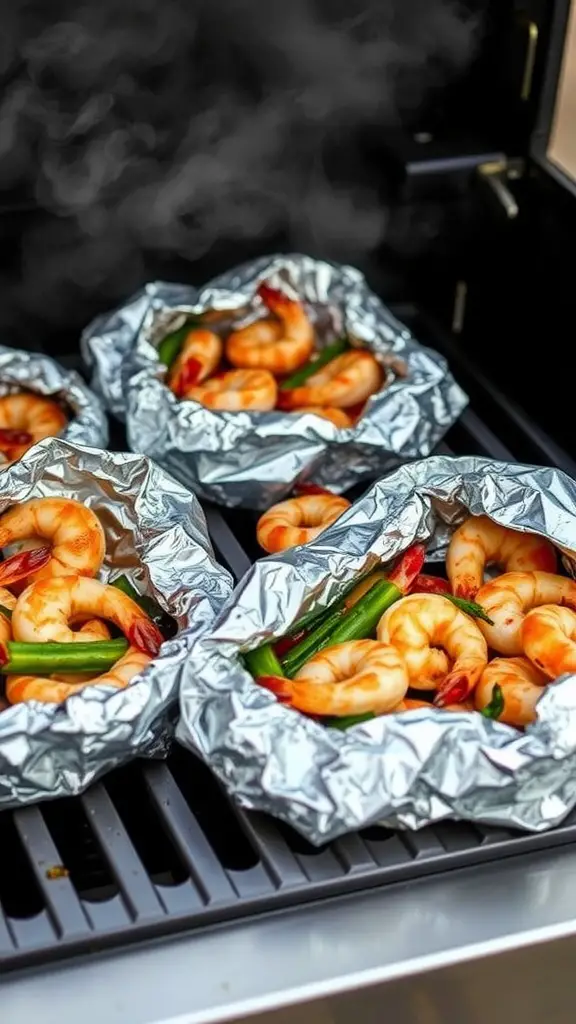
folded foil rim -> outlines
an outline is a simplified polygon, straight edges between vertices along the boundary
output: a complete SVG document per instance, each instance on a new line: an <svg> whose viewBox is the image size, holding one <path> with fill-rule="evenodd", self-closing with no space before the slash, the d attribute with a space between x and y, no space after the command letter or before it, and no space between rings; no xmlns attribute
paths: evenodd
<svg viewBox="0 0 576 1024"><path fill-rule="evenodd" d="M122 308L93 322L83 334L82 349L93 370L93 384L111 411L125 419L130 447L154 457L202 498L227 506L263 509L288 495L296 482L309 480L340 493L403 462L430 454L467 405L467 397L452 376L444 357L420 344L371 290L359 270L298 254L261 257L222 274L200 290L158 282L149 284ZM186 314L199 316L209 311L240 315L240 323L248 323L264 311L255 291L263 279L304 301L323 345L342 335L343 330L382 359L393 357L407 363L407 378L391 373L391 384L371 398L357 426L344 430L313 414L261 413L220 413L177 399L165 384L166 369L158 360L157 344L167 332L180 326Z"/></svg>
<svg viewBox="0 0 576 1024"><path fill-rule="evenodd" d="M333 602L358 575L397 556L415 541L429 542L428 558L443 559L449 536L467 514L486 515L505 526L549 538L562 550L566 570L576 576L576 483L562 471L546 467L514 465L484 458L436 456L403 467L377 483L314 543L262 559L250 569L208 632L194 641L181 683L178 740L208 763L234 799L246 808L266 812L286 822L316 846L369 825L416 830L447 818L540 832L559 824L576 804L576 675L567 675L547 686L538 705L538 720L523 733L476 713L450 713L431 708L378 718L343 732L325 728L278 703L272 694L256 685L241 663L239 654L281 635L301 616Z"/></svg>
<svg viewBox="0 0 576 1024"><path fill-rule="evenodd" d="M14 349L0 345L0 397L24 389L60 402L70 410L72 417L58 437L74 444L81 444L97 447L106 447L109 438L107 417L101 400L86 384L77 372L65 368L50 357L40 353Z"/></svg>
<svg viewBox="0 0 576 1024"><path fill-rule="evenodd" d="M128 453L113 453L52 438L38 443L0 475L0 516L10 505L36 497L74 496L99 514L107 536L107 555L99 578L108 581L125 574L141 593L148 592L176 619L180 630L175 638L163 644L160 653L124 691L110 686L89 686L60 704L19 703L0 712L0 807L19 806L50 798L76 795L105 773L133 758L165 756L173 736L180 679L195 631L207 628L233 587L231 577L214 559L204 514L195 497L148 458Z"/></svg>

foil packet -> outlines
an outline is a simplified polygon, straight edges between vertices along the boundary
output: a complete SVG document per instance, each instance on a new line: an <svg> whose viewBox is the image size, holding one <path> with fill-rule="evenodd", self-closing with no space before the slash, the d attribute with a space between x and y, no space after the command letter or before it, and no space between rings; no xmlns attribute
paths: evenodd
<svg viewBox="0 0 576 1024"><path fill-rule="evenodd" d="M428 543L428 561L444 561L450 534L469 515L485 514L502 525L551 539L561 552L567 572L576 575L576 482L559 470L491 461L485 458L436 456L403 467L376 484L314 542L259 561L249 571L208 632L194 640L181 682L181 715L176 738L208 763L231 795L245 808L266 812L286 822L316 846L369 825L414 830L449 818L540 832L557 825L576 804L576 675L566 675L546 687L537 707L537 721L523 733L475 712L446 712L432 707L372 719L343 731L323 726L277 702L273 695L256 684L242 665L240 654L283 635L302 616L330 605L362 574L397 557L417 540Z"/></svg>
<svg viewBox="0 0 576 1024"><path fill-rule="evenodd" d="M30 449L19 461L7 467L0 477L0 515L13 504L39 497L74 497L98 514L106 535L106 556L98 578L107 583L125 575L139 593L150 595L177 622L178 632L125 690L107 686L88 686L59 705L30 702L16 704L0 711L0 807L21 805L50 798L78 794L106 772L135 757L157 757L166 755L174 727L179 683L196 630L206 629L232 588L231 578L214 560L204 515L195 497L146 457L70 444L59 439L46 439Z"/></svg>
<svg viewBox="0 0 576 1024"><path fill-rule="evenodd" d="M296 483L309 480L340 493L401 463L430 454L467 405L467 397L453 378L443 357L416 342L408 328L399 322L368 287L359 270L295 254L261 258L221 275L199 291L161 283L150 284L123 308L91 325L83 335L82 346L85 357L94 369L93 384L111 411L125 417L130 448L154 457L200 496L223 505L264 509L288 495ZM386 369L388 384L370 399L357 425L344 430L313 414L213 412L195 402L178 400L165 384L166 368L158 361L157 348L164 336L182 326L187 317L210 317L210 328L229 330L234 326L245 326L267 313L255 291L263 280L302 301L315 327L320 349L346 334L351 344L371 349Z"/></svg>
<svg viewBox="0 0 576 1024"><path fill-rule="evenodd" d="M88 387L76 371L66 369L51 358L41 353L13 349L0 345L0 397L25 390L53 400L60 404L70 418L68 424L59 435L61 439L76 444L82 444L97 447L105 447L108 442L108 423L101 401Z"/></svg>

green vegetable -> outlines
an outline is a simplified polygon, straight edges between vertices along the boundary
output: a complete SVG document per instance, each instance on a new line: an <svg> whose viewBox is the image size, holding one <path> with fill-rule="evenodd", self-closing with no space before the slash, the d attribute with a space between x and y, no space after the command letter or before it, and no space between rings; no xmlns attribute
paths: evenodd
<svg viewBox="0 0 576 1024"><path fill-rule="evenodd" d="M169 368L177 357L182 347L184 341L188 333L195 325L195 321L189 319L182 327L164 337L158 346L157 352L159 361Z"/></svg>
<svg viewBox="0 0 576 1024"><path fill-rule="evenodd" d="M490 625L494 624L492 619L489 618L483 608L474 602L468 601L464 599L456 597L450 594L442 594L450 601L468 615L474 618L478 618L484 621Z"/></svg>
<svg viewBox="0 0 576 1024"><path fill-rule="evenodd" d="M166 640L173 634L175 625L174 622L168 614L164 612L154 599L146 595L139 594L124 574L114 580L111 585L122 592L133 600L148 616L160 630Z"/></svg>
<svg viewBox="0 0 576 1024"><path fill-rule="evenodd" d="M355 725L368 720L374 719L376 716L371 711L363 714L347 716L336 718L330 718L326 720L324 724L328 727L338 729L343 731Z"/></svg>
<svg viewBox="0 0 576 1024"><path fill-rule="evenodd" d="M313 374L337 357L342 354L349 348L349 342L345 339L341 339L323 349L317 357L306 364L285 380L281 385L280 390L288 390L299 386L306 382Z"/></svg>
<svg viewBox="0 0 576 1024"><path fill-rule="evenodd" d="M99 674L111 668L128 650L128 642L124 639L79 643L29 643L10 641L4 644L9 658L0 668L1 674L15 674L49 676L54 673L63 674L73 674L85 672Z"/></svg>
<svg viewBox="0 0 576 1024"><path fill-rule="evenodd" d="M248 670L255 679L264 676L278 676L283 677L285 674L282 666L270 644L265 645L244 654L244 662Z"/></svg>
<svg viewBox="0 0 576 1024"><path fill-rule="evenodd" d="M492 698L489 704L484 707L481 712L486 717L492 719L498 719L504 710L505 704L503 692L501 688L498 684L494 684L492 691Z"/></svg>
<svg viewBox="0 0 576 1024"><path fill-rule="evenodd" d="M382 615L391 605L404 596L399 588L387 580L378 580L341 619L340 623L336 628L327 641L330 645L368 638L372 635Z"/></svg>
<svg viewBox="0 0 576 1024"><path fill-rule="evenodd" d="M0 615L4 616L6 619L11 620L12 616L12 611L4 606L0 604Z"/></svg>
<svg viewBox="0 0 576 1024"><path fill-rule="evenodd" d="M282 661L284 672L291 679L307 661L324 646L323 641L330 636L342 618L345 610L343 601L338 603L338 605L333 612L325 618L306 636L286 654Z"/></svg>

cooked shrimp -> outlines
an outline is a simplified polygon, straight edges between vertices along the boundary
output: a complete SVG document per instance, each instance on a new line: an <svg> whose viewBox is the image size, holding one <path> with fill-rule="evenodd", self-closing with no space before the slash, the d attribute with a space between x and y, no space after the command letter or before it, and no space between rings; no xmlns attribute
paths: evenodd
<svg viewBox="0 0 576 1024"><path fill-rule="evenodd" d="M311 406L291 410L292 412L301 414L308 413L314 414L330 421L336 426L343 429L350 427L352 424L352 420L349 415L342 410L337 408L324 407L320 406Z"/></svg>
<svg viewBox="0 0 576 1024"><path fill-rule="evenodd" d="M363 350L350 350L332 360L310 377L306 383L301 386L279 391L279 407L290 410L304 406L318 406L344 408L354 406L364 401L381 387L383 379L383 372L379 363L370 352Z"/></svg>
<svg viewBox="0 0 576 1024"><path fill-rule="evenodd" d="M66 682L34 676L7 676L5 688L8 701L13 704L32 700L49 703L59 703L90 685L110 685L120 688L126 688L151 660L150 656L132 646L116 663L111 669L97 677L78 682Z"/></svg>
<svg viewBox="0 0 576 1024"><path fill-rule="evenodd" d="M160 633L154 624L135 602L118 589L95 580L79 576L57 576L47 579L41 579L31 584L18 599L12 618L12 627L15 640L26 642L69 642L101 639L99 635L91 636L86 628L82 633L71 630L70 623L80 617L96 617L113 622L122 630L130 643L147 654L156 655L163 640Z"/></svg>
<svg viewBox="0 0 576 1024"><path fill-rule="evenodd" d="M234 412L245 411L269 411L275 407L277 393L277 384L272 374L265 370L237 370L223 373L206 381L202 384L188 389L185 397L213 410Z"/></svg>
<svg viewBox="0 0 576 1024"><path fill-rule="evenodd" d="M422 708L433 708L435 706L426 701L410 698L406 698L393 710L396 712L405 711ZM459 712L470 711L474 710L474 704L472 700L466 700L456 703L444 705L441 711Z"/></svg>
<svg viewBox="0 0 576 1024"><path fill-rule="evenodd" d="M524 651L521 629L525 615L533 608L547 604L557 604L576 609L576 582L555 574L540 572L510 572L502 575L487 583L476 593L475 601L483 608L493 624L478 620L478 624L490 647L499 654L510 656L522 655Z"/></svg>
<svg viewBox="0 0 576 1024"><path fill-rule="evenodd" d="M525 654L548 678L554 679L566 672L576 672L576 614L568 608L555 605L543 605L529 612L524 619L521 628L521 640Z"/></svg>
<svg viewBox="0 0 576 1024"><path fill-rule="evenodd" d="M548 680L526 657L516 658L497 658L488 664L476 689L474 696L476 709L480 711L487 707L496 697L495 687L499 687L503 702L501 713L491 716L502 722L519 727L529 724L536 719L535 708L544 691L544 687Z"/></svg>
<svg viewBox="0 0 576 1024"><path fill-rule="evenodd" d="M0 586L0 644L3 644L12 638L12 629L10 616L5 615L1 609L5 609L9 612L12 612L16 603L16 598L11 592Z"/></svg>
<svg viewBox="0 0 576 1024"><path fill-rule="evenodd" d="M0 564L0 585L25 577L40 578L73 573L84 576L95 576L101 567L105 552L105 534L97 515L81 502L64 498L39 498L14 506L0 517L0 549L20 541L41 538L51 542L52 548L50 557L42 562L43 548L35 548L17 553Z"/></svg>
<svg viewBox="0 0 576 1024"><path fill-rule="evenodd" d="M16 460L35 443L49 436L57 436L67 424L67 418L58 404L50 399L28 393L20 393L0 397L0 448L5 454L8 461Z"/></svg>
<svg viewBox="0 0 576 1024"><path fill-rule="evenodd" d="M343 514L350 506L350 502L345 498L330 494L310 494L286 500L273 506L260 517L257 526L257 540L261 547L269 553L275 553L311 541Z"/></svg>
<svg viewBox="0 0 576 1024"><path fill-rule="evenodd" d="M313 715L342 716L367 713L382 714L394 709L408 690L408 676L405 664L396 650L391 646L370 640L360 640L335 645L319 652L302 667L293 680L278 679L280 695L284 701L299 710Z"/></svg>
<svg viewBox="0 0 576 1024"><path fill-rule="evenodd" d="M456 530L451 539L446 558L447 573L455 595L471 601L484 581L484 569L490 565L496 565L504 572L527 572L531 571L556 572L557 558L553 545L542 537L513 530L500 525L483 515L470 517Z"/></svg>
<svg viewBox="0 0 576 1024"><path fill-rule="evenodd" d="M378 641L394 645L406 662L412 688L423 690L437 689L435 703L441 705L464 701L474 688L487 662L487 649L486 642L475 622L447 599L439 595L414 594L403 598L392 606L381 618L377 628Z"/></svg>
<svg viewBox="0 0 576 1024"><path fill-rule="evenodd" d="M201 383L215 371L219 364L223 353L223 345L220 336L206 329L196 328L189 331L185 338L181 351L173 363L167 376L167 384L177 397L183 397L192 386Z"/></svg>
<svg viewBox="0 0 576 1024"><path fill-rule="evenodd" d="M300 302L291 299L282 292L264 283L258 287L258 295L278 320L265 319L231 333L226 343L226 354L230 363L236 367L265 369L276 375L291 373L303 364L311 355L314 345L314 330Z"/></svg>

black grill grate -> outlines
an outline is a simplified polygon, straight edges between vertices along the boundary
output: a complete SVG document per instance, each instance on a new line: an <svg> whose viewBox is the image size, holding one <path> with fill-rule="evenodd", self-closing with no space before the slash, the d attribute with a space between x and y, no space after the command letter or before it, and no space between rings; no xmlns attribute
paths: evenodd
<svg viewBox="0 0 576 1024"><path fill-rule="evenodd" d="M501 829L449 823L415 833L400 833L372 827L316 850L287 827L260 815L243 813L230 802L205 766L178 748L166 763L137 763L113 773L82 797L0 814L0 967L6 971L58 958L217 923L368 888L572 842L576 837L576 813L557 829L544 835L528 836ZM256 553L253 538L255 516L249 513L229 515L208 506L207 518L216 551L237 579L244 573ZM535 459L532 437L524 450L515 445L512 454L473 411L468 410L440 450L483 454L496 458L549 462L546 450Z"/></svg>

